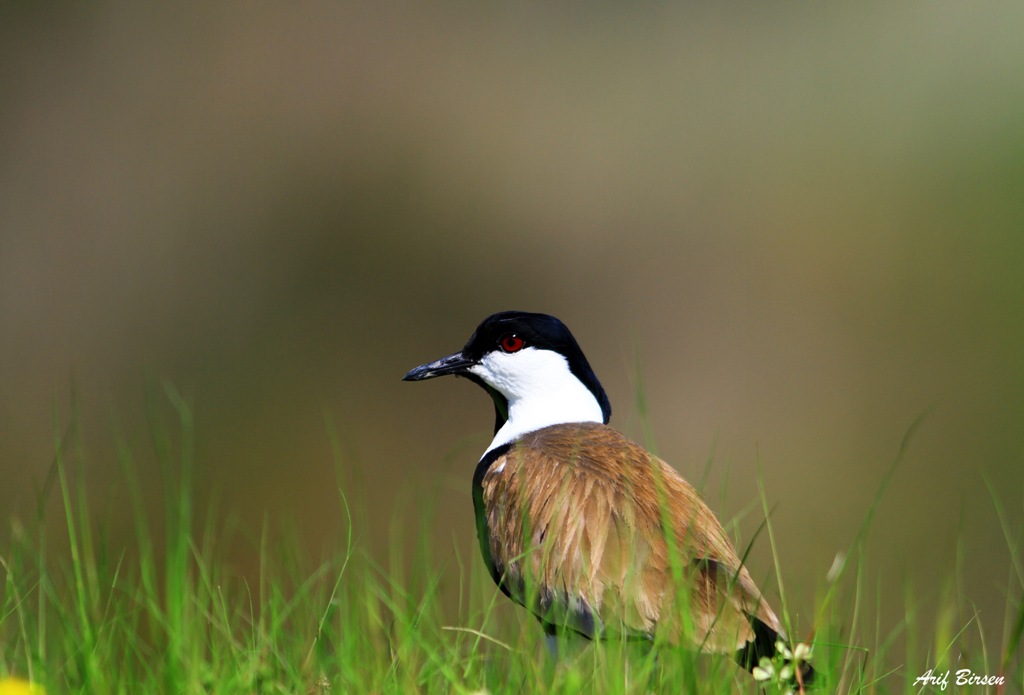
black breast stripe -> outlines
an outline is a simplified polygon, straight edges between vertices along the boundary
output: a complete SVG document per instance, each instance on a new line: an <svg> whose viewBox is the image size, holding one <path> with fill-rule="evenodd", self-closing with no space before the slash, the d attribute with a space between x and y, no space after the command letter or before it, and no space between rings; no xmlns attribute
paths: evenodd
<svg viewBox="0 0 1024 695"><path fill-rule="evenodd" d="M507 597L514 599L502 581L502 577L497 569L490 551L489 532L483 498L483 479L492 464L510 451L511 447L510 443L498 447L486 453L481 459L477 465L474 473L472 493L474 505L478 540L485 564L493 580Z"/></svg>

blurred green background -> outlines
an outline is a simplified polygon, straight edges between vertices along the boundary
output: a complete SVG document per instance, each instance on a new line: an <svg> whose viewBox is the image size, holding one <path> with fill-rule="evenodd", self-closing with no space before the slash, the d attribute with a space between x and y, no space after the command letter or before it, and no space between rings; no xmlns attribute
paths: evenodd
<svg viewBox="0 0 1024 695"><path fill-rule="evenodd" d="M405 370L458 349L486 314L512 308L554 313L572 328L612 398L615 425L637 439L645 435L633 394L639 377L645 383L656 450L693 481L714 456L706 493L723 520L737 517L748 540L761 519L756 476L761 465L790 598L804 628L835 553L848 547L910 423L927 414L881 504L869 539L867 577L897 621L909 586L927 609L953 581L957 538L965 540L964 580L955 586L999 644L1010 560L983 476L989 475L1018 531L1024 517L1024 4L939 2L898 4L468 3L4 3L0 13L0 507L3 519L31 518L53 456L53 441L70 419L72 384L85 435L85 470L105 520L130 534L114 452L118 438L145 449L144 385L165 378L185 393L196 414L197 488L256 532L265 519L293 521L312 550L337 542L342 519L324 416L336 424L344 443L346 475L376 523L357 534L363 546L384 557L392 524L432 507L439 554L477 558L469 490L475 460L490 439L491 406L484 394L465 382L401 383ZM748 560L758 580L773 576L767 538L761 537ZM239 547L235 561L246 572L255 548Z"/></svg>

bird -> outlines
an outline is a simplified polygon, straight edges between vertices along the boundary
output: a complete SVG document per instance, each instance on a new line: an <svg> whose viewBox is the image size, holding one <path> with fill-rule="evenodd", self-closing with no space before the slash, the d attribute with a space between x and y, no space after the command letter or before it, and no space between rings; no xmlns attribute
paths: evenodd
<svg viewBox="0 0 1024 695"><path fill-rule="evenodd" d="M473 478L473 498L479 544L486 567L501 592L536 615L549 639L564 630L591 639L642 639L733 655L740 665L755 674L764 656L770 659L789 641L780 621L742 563L719 521L691 484L665 462L608 425L612 413L609 398L572 333L558 318L542 313L503 311L485 318L460 351L410 370L402 380L420 381L447 375L463 376L484 389L492 399L495 415L493 438L477 464ZM801 687L810 682L815 672L808 662L798 668Z"/></svg>

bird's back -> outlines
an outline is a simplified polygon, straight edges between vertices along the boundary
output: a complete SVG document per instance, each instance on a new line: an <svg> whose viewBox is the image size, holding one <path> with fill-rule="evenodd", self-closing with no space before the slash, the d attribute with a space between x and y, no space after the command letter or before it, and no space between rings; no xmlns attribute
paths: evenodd
<svg viewBox="0 0 1024 695"><path fill-rule="evenodd" d="M690 484L664 462L608 426L596 423L575 423L550 426L527 434L483 461L475 492L481 546L493 576L513 599L531 609L549 628L568 627L591 638L612 636L652 638L660 634L672 643L692 643L713 651L734 652L755 639L758 623L781 635L781 626L739 559L721 525Z"/></svg>

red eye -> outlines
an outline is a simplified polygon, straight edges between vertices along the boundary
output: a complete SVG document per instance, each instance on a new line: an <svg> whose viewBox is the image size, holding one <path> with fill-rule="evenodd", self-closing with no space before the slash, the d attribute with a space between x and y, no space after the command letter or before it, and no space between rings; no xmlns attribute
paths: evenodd
<svg viewBox="0 0 1024 695"><path fill-rule="evenodd" d="M506 334L500 341L500 347L507 353L513 353L518 351L524 347L524 340L521 338L513 334Z"/></svg>

